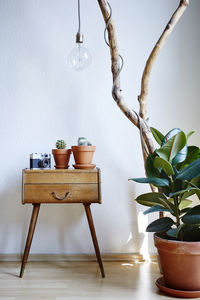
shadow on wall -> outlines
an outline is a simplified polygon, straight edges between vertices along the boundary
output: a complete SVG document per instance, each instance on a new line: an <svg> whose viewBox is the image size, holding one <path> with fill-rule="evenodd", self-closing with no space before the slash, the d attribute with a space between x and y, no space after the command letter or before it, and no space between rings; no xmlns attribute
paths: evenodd
<svg viewBox="0 0 200 300"><path fill-rule="evenodd" d="M143 213L140 211L139 211L136 203L134 200L135 197L134 192L131 185L129 185L128 189L129 197L131 204L132 209L131 212L131 221L132 227L131 225L132 231L128 241L127 246L130 245L130 248L134 246L132 245L136 245L136 253L144 254L143 252L145 251L146 253L146 249L144 249L146 243L145 238L145 234L143 230L143 228L141 228L141 223L143 223L143 218L141 217Z"/></svg>
<svg viewBox="0 0 200 300"><path fill-rule="evenodd" d="M106 225L107 223L107 228L104 235L104 244L107 250L113 253L113 249L117 244L118 248L117 251L123 253L141 253L142 248L147 247L146 242L146 237L145 230L139 226L139 221L138 216L143 216L139 209L134 200L135 196L134 186L132 182L128 181L128 178L130 178L130 171L127 167L127 164L123 163L122 159L117 161L118 163L112 161L112 156L111 159L106 162L105 167L102 163L102 177L103 179L102 184L103 192L102 197L104 209L106 209L114 215L116 220L109 221L105 220ZM110 173L104 172L104 167L108 169L112 170L112 176L110 176ZM110 191L110 186L115 186L114 190ZM101 228L105 227L104 223ZM110 247L106 246L110 244Z"/></svg>
<svg viewBox="0 0 200 300"><path fill-rule="evenodd" d="M32 246L33 246L35 253L53 253L58 251L63 253L68 252L66 245L72 245L79 251L81 248L81 236L80 239L73 238L72 230L76 230L76 226L82 218L84 211L81 205L72 204L68 205L64 204L60 205L55 204L51 205L44 205L41 205L41 207ZM1 201L0 220L0 254L23 253L29 226L32 210L32 204L21 205L21 188L22 184L21 180L21 176L16 176L12 175L4 179L4 186L3 191L1 188L0 197ZM21 174L21 170L16 170L16 174Z"/></svg>
<svg viewBox="0 0 200 300"><path fill-rule="evenodd" d="M21 239L21 235L25 233L18 229L20 228L24 228L23 224L24 220L24 214L20 207L21 201L21 194L20 190L21 184L18 177L13 175L3 179L5 182L3 190L1 188L0 197L1 201L0 220L1 225L0 228L0 253L14 253L16 248L16 244L12 250L9 249L9 245L12 243L11 239L15 236L17 230L18 239L18 243Z"/></svg>
<svg viewBox="0 0 200 300"><path fill-rule="evenodd" d="M37 234L37 240L39 241L41 248L39 251L41 253L56 253L71 254L74 250L81 254L83 245L82 241L82 237L80 233L81 228L80 224L84 215L83 205L79 204L42 204L40 210L38 221L38 234L40 234L40 238ZM43 236L43 240L41 242L41 235Z"/></svg>

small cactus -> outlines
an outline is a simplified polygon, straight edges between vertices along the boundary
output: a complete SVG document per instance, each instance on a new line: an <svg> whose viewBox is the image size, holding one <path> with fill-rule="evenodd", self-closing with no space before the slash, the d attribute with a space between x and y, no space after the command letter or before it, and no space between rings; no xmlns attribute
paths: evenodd
<svg viewBox="0 0 200 300"><path fill-rule="evenodd" d="M62 139L58 140L57 140L56 144L56 148L59 149L65 149L66 147L66 142Z"/></svg>
<svg viewBox="0 0 200 300"><path fill-rule="evenodd" d="M78 140L78 145L81 146L91 146L92 144L84 137L79 137Z"/></svg>

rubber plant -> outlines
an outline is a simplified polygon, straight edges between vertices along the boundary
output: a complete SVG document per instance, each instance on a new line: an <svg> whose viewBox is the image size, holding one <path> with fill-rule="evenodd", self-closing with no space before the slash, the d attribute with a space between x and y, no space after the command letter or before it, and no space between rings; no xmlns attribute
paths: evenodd
<svg viewBox="0 0 200 300"><path fill-rule="evenodd" d="M147 226L147 232L162 232L165 237L185 241L200 241L200 203L192 207L193 201L187 198L194 194L196 194L200 199L200 149L196 146L187 146L187 140L188 137L184 132L177 128L173 129L164 137L158 130L151 128L153 134L160 147L147 157L145 166L147 177L145 178L131 178L130 180L141 183L148 183L153 185L158 188L158 192L152 192L143 194L137 197L136 201L140 204L151 207L143 213L147 214L160 211L170 213L172 217L167 216L156 220Z"/></svg>
<svg viewBox="0 0 200 300"><path fill-rule="evenodd" d="M157 192L152 192L139 195L136 199L137 203L150 207L143 213L146 214L157 212L165 212L166 216L157 219L148 225L146 232L156 232L154 235L154 242L159 254L161 268L163 272L164 278L159 278L156 283L159 288L175 296L184 297L200 297L200 205L199 201L200 197L200 148L193 145L188 147L188 139L192 132L187 135L178 128L173 129L165 136L155 129L151 128L152 133L159 145L159 147L153 153L148 155L145 164L145 168L147 177L143 178L131 178L130 180L140 183L148 183L159 189ZM195 194L198 199L197 205L190 197Z"/></svg>

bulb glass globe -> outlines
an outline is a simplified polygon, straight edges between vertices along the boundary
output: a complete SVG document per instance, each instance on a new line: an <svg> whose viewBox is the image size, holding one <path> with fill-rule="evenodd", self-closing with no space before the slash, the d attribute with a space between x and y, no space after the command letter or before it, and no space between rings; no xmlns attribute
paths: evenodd
<svg viewBox="0 0 200 300"><path fill-rule="evenodd" d="M76 43L76 47L71 51L68 57L69 64L70 64L73 69L77 71L81 71L81 70L86 68L91 64L92 58L90 53L88 49L83 46L82 43Z"/></svg>

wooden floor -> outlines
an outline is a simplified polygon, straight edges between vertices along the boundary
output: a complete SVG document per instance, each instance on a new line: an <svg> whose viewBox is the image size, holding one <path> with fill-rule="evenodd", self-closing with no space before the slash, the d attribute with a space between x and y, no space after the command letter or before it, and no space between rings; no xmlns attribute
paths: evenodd
<svg viewBox="0 0 200 300"><path fill-rule="evenodd" d="M153 300L160 299L174 299L158 291L154 283L157 278L161 276L156 262L131 263L124 262L104 262L106 277L101 279L100 271L96 262L61 262L28 262L24 275L22 279L18 277L20 269L20 263L16 262L0 262L0 300L49 300L64 300L68 299L73 300L102 299L106 299L110 300L115 299L132 299L136 300L143 299Z"/></svg>

